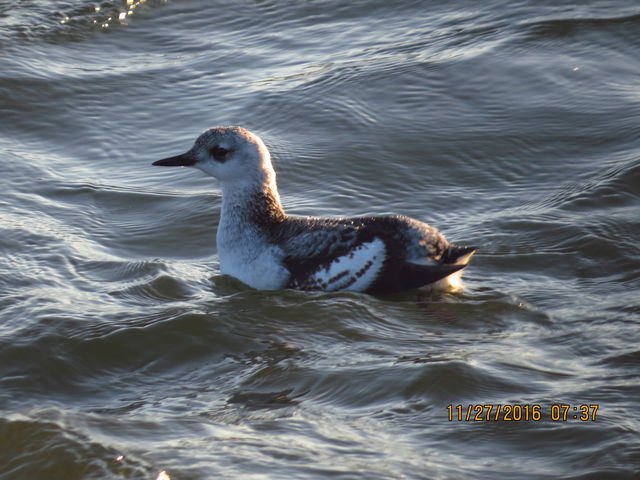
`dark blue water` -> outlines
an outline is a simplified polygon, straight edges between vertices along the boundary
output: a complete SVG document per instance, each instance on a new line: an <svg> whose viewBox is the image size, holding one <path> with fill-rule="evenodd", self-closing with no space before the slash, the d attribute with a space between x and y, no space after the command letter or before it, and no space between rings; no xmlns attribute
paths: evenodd
<svg viewBox="0 0 640 480"><path fill-rule="evenodd" d="M640 6L636 1L548 2L292 2L116 1L99 3L50 0L0 4L0 479L402 479L635 479L640 472ZM152 169L150 162L186 150L199 132L213 125L242 125L261 136L272 151L282 199L289 213L301 215L404 214L435 225L453 242L481 247L465 272L465 292L430 296L411 292L384 298L361 294L254 290L220 273L215 242L221 195L217 182L187 169Z"/></svg>

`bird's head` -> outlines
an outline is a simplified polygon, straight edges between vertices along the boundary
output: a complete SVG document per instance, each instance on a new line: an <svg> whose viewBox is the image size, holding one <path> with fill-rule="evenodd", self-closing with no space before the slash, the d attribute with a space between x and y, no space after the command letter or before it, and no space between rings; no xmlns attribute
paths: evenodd
<svg viewBox="0 0 640 480"><path fill-rule="evenodd" d="M269 151L261 139L256 135L241 127L214 127L206 130L197 138L192 148L186 153L156 161L152 165L161 166L180 166L195 167L216 178L223 184L248 183L262 183L274 177Z"/></svg>

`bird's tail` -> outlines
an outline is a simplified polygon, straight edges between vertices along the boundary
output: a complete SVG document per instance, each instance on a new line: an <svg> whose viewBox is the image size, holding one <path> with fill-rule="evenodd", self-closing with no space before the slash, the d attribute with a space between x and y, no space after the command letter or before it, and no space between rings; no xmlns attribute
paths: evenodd
<svg viewBox="0 0 640 480"><path fill-rule="evenodd" d="M441 264L450 265L466 265L469 261L472 255L477 251L477 247L471 246L462 246L450 245L443 255L440 261Z"/></svg>

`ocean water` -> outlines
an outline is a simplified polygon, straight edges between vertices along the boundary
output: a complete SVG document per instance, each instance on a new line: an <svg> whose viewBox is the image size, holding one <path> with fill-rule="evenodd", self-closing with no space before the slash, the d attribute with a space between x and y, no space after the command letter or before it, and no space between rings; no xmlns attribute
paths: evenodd
<svg viewBox="0 0 640 480"><path fill-rule="evenodd" d="M640 478L640 5L637 1L337 1L22 1L0 4L0 479L527 479L616 480ZM415 292L379 297L364 294L253 290L220 273L215 241L221 196L217 182L193 170L151 168L152 161L185 151L201 131L213 125L241 125L259 134L272 151L282 199L290 214L335 216L399 213L436 225L451 241L480 247L465 272L465 292L429 296Z"/></svg>

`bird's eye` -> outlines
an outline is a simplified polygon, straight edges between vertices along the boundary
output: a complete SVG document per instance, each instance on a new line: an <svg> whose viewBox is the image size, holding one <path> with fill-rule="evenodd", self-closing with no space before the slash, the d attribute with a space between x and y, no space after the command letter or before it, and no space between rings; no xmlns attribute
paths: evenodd
<svg viewBox="0 0 640 480"><path fill-rule="evenodd" d="M217 145L216 145L212 147L211 146L210 152L216 161L220 162L224 162L226 159L227 154L231 151Z"/></svg>

